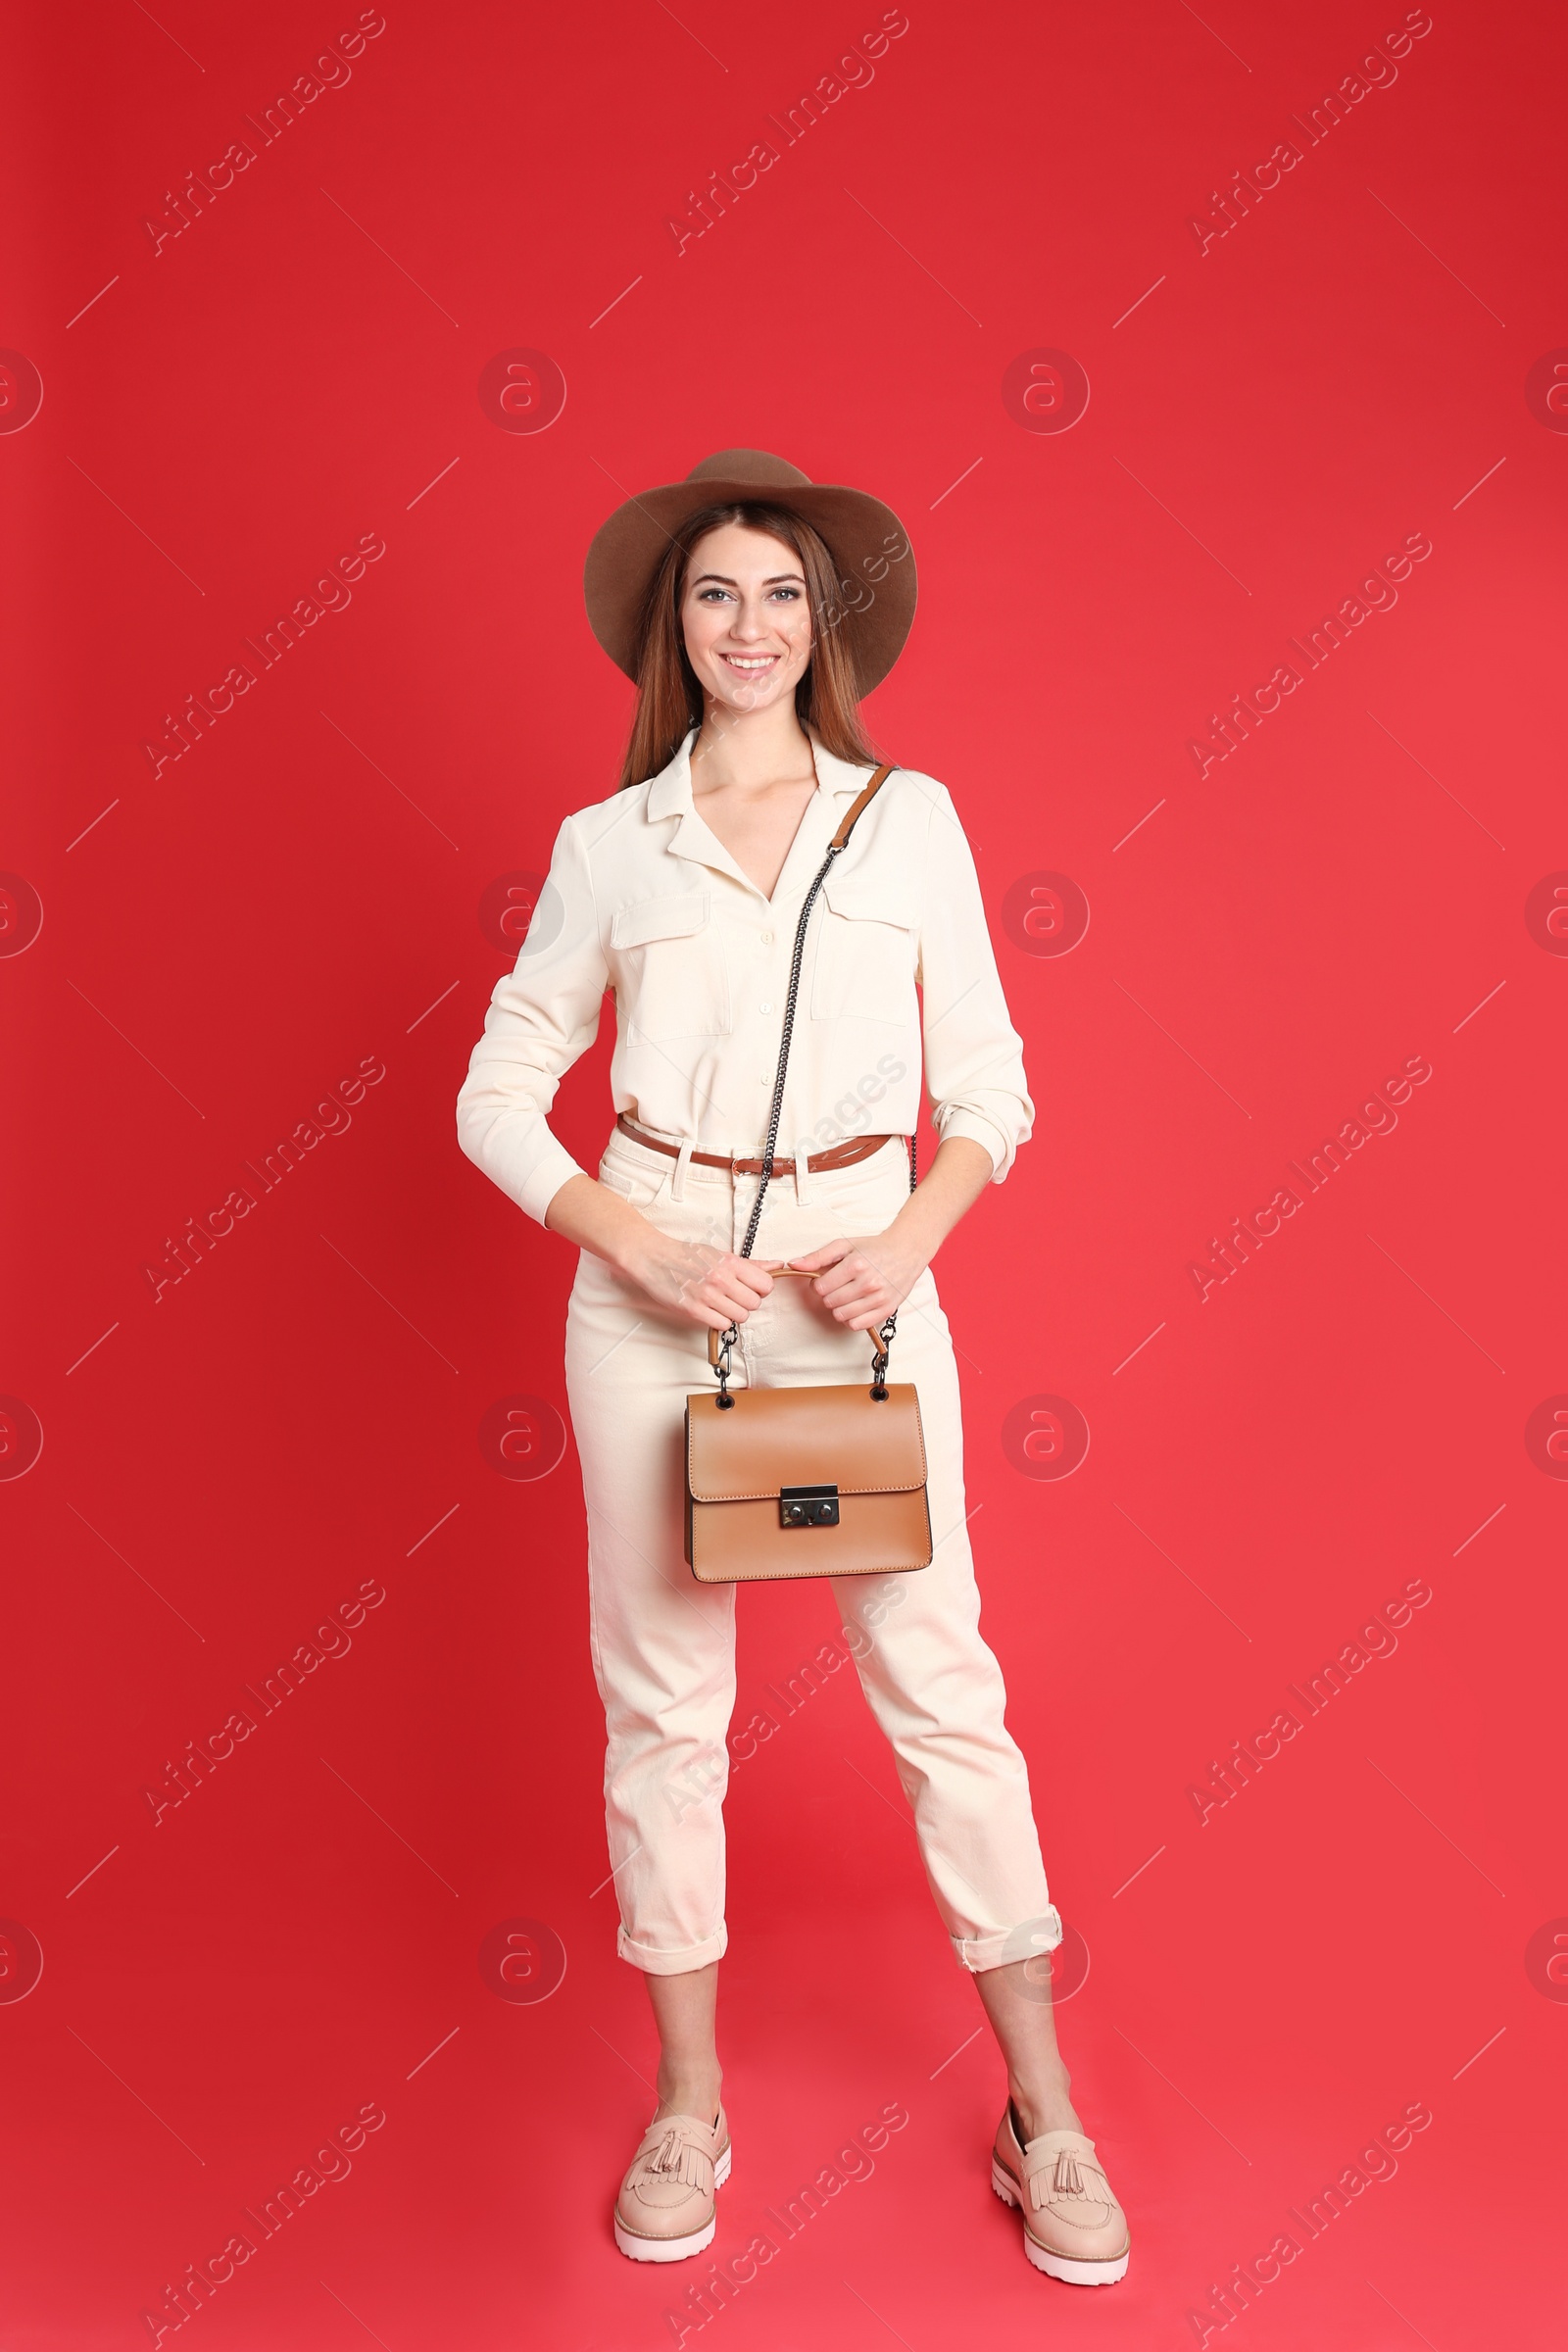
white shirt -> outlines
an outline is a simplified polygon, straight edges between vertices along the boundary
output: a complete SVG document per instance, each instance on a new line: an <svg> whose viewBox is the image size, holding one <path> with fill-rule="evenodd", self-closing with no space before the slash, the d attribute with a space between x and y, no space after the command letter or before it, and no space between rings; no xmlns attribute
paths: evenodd
<svg viewBox="0 0 1568 2352"><path fill-rule="evenodd" d="M693 806L690 758L695 729L660 775L566 817L555 842L551 870L513 971L499 979L456 1106L461 1148L526 1212L542 1222L555 1192L581 1169L547 1124L561 1078L596 1038L605 991L614 991L618 1027L611 1076L614 1109L664 1140L726 1155L760 1157L765 1138L800 906L838 826L870 772L833 757L812 737L817 783L770 899L750 880ZM914 1133L920 1108L921 1047L938 1135L970 1137L990 1152L999 1183L1030 1132L1034 1109L996 965L972 856L947 788L923 773L899 767L883 784L830 870L808 926L777 1154L818 1152L860 1133Z"/></svg>

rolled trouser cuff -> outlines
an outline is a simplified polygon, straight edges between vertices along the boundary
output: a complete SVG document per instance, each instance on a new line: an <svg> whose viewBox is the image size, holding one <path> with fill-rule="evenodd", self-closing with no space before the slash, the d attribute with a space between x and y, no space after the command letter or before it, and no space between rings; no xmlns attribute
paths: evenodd
<svg viewBox="0 0 1568 2352"><path fill-rule="evenodd" d="M673 1950L646 1945L633 1938L622 1926L617 1931L617 1954L625 1961L647 1974L662 1976L692 1972L719 1959L727 1949L727 1930L722 1922L714 1934L698 1944Z"/></svg>
<svg viewBox="0 0 1568 2352"><path fill-rule="evenodd" d="M951 1937L958 1966L976 1974L1049 1953L1060 1944L1063 1935L1061 1919L1053 1905L1008 1930L978 1937Z"/></svg>

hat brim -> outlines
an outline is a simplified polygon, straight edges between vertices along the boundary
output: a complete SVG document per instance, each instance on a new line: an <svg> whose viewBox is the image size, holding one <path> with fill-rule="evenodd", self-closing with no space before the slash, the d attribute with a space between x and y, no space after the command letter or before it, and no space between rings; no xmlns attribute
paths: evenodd
<svg viewBox="0 0 1568 2352"><path fill-rule="evenodd" d="M635 683L637 637L649 585L679 524L706 507L747 503L774 504L798 514L816 529L833 557L840 585L838 611L829 619L844 628L860 695L868 694L892 669L911 627L917 596L916 567L907 535L893 510L867 493L836 485L776 485L756 480L706 478L662 486L628 500L604 522L590 545L584 567L584 595L591 627L605 652Z"/></svg>

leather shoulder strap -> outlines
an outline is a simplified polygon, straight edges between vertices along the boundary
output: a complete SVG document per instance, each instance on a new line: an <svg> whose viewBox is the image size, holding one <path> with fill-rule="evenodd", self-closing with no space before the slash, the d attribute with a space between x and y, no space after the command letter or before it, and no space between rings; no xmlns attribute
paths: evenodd
<svg viewBox="0 0 1568 2352"><path fill-rule="evenodd" d="M833 838L832 847L836 852L843 850L858 819L893 770L893 762L879 767L854 803Z"/></svg>

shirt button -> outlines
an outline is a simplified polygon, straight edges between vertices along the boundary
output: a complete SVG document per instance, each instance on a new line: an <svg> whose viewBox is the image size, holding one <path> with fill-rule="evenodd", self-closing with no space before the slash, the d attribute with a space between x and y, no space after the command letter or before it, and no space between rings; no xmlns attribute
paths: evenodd
<svg viewBox="0 0 1568 2352"><path fill-rule="evenodd" d="M770 1002L765 1001L760 1004L759 1008L760 1013L765 1014L770 1013L773 1008Z"/></svg>
<svg viewBox="0 0 1568 2352"><path fill-rule="evenodd" d="M770 931L764 931L760 935L760 943L767 947L773 944L774 934Z"/></svg>

